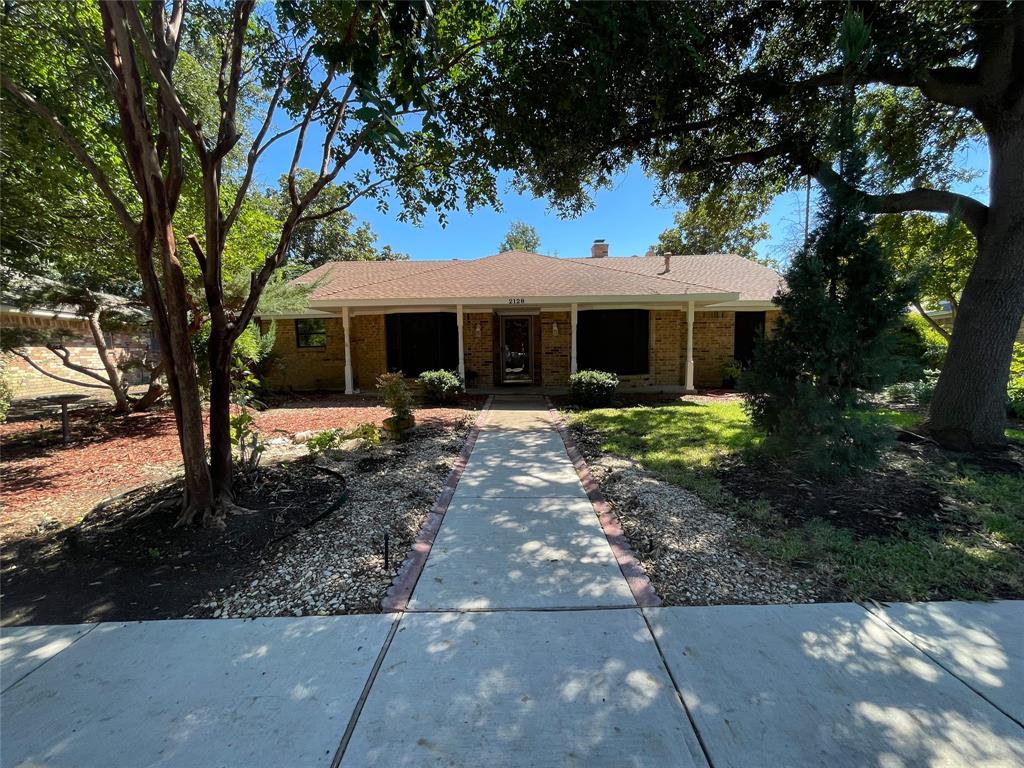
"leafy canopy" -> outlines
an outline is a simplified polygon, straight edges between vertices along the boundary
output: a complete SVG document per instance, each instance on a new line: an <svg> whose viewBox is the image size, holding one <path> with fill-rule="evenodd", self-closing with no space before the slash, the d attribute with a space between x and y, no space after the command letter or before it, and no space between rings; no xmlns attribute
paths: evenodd
<svg viewBox="0 0 1024 768"><path fill-rule="evenodd" d="M540 238L535 228L522 220L513 221L498 248L501 252L514 250L530 252L536 252L540 246Z"/></svg>

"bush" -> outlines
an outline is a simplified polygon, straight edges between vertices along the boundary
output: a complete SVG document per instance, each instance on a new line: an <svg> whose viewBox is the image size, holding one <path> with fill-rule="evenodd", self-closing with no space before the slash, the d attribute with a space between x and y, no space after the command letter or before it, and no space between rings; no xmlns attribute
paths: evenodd
<svg viewBox="0 0 1024 768"><path fill-rule="evenodd" d="M905 317L903 328L916 336L915 346L922 366L926 369L941 369L944 363L948 347L948 342L922 315L912 312Z"/></svg>
<svg viewBox="0 0 1024 768"><path fill-rule="evenodd" d="M922 406L927 405L931 401L940 371L930 369L924 371L921 380L900 382L887 387L883 392L884 397L888 402L895 403L916 404Z"/></svg>
<svg viewBox="0 0 1024 768"><path fill-rule="evenodd" d="M572 374L569 378L569 390L571 399L575 404L585 407L599 407L611 404L619 383L618 377L613 373L594 370L586 370Z"/></svg>
<svg viewBox="0 0 1024 768"><path fill-rule="evenodd" d="M312 436L305 442L310 453L315 455L339 448L344 441L351 439L361 439L364 445L376 445L380 443L381 439L380 431L374 423L362 423L348 433L341 429L329 429L318 432Z"/></svg>
<svg viewBox="0 0 1024 768"><path fill-rule="evenodd" d="M11 404L15 393L14 383L7 369L7 359L0 357L0 423L5 422Z"/></svg>
<svg viewBox="0 0 1024 768"><path fill-rule="evenodd" d="M411 395L403 374L399 372L381 374L377 380L377 389L381 392L385 405L392 411L392 415L398 423L412 417L412 402Z"/></svg>
<svg viewBox="0 0 1024 768"><path fill-rule="evenodd" d="M426 401L433 404L448 404L457 403L465 390L464 384L456 373L446 370L434 370L422 372L416 380L422 389L423 396Z"/></svg>
<svg viewBox="0 0 1024 768"><path fill-rule="evenodd" d="M1016 342L1013 348L1013 355L1011 360L1010 373L1007 389L1008 411L1011 416L1024 419L1024 344Z"/></svg>

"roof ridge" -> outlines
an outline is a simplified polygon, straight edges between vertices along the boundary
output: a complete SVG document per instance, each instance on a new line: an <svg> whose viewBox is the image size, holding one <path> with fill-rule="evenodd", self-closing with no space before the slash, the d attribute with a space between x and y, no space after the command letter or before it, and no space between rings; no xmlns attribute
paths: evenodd
<svg viewBox="0 0 1024 768"><path fill-rule="evenodd" d="M706 284L668 278L661 275L643 275L637 272L612 266L608 266L603 264L592 263L584 257L576 259L564 260L579 264L582 266L591 266L617 272L624 274L629 274L638 277L654 278L682 285L687 285L705 288L722 293L733 293L736 291L730 291L723 288ZM603 259L597 259L594 261L603 261Z"/></svg>

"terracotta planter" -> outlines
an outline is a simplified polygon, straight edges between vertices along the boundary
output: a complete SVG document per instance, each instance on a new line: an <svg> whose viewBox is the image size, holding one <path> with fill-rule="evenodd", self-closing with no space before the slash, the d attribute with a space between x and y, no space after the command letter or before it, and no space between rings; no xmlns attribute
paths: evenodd
<svg viewBox="0 0 1024 768"><path fill-rule="evenodd" d="M383 425L384 430L390 438L399 441L405 440L411 432L415 425L414 417L411 415L403 419L399 420L394 417L384 418Z"/></svg>

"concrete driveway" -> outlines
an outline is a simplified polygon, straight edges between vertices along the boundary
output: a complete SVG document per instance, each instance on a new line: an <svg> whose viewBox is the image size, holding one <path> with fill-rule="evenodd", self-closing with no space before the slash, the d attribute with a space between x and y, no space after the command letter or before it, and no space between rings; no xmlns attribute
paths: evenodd
<svg viewBox="0 0 1024 768"><path fill-rule="evenodd" d="M0 766L18 766L387 766L766 766L972 766L1024 766L1024 601L863 606L853 604L640 608L620 570L622 559L608 541L544 408L520 401L495 410L480 434L405 612L384 615L236 620L173 621L4 629L0 638Z"/></svg>

